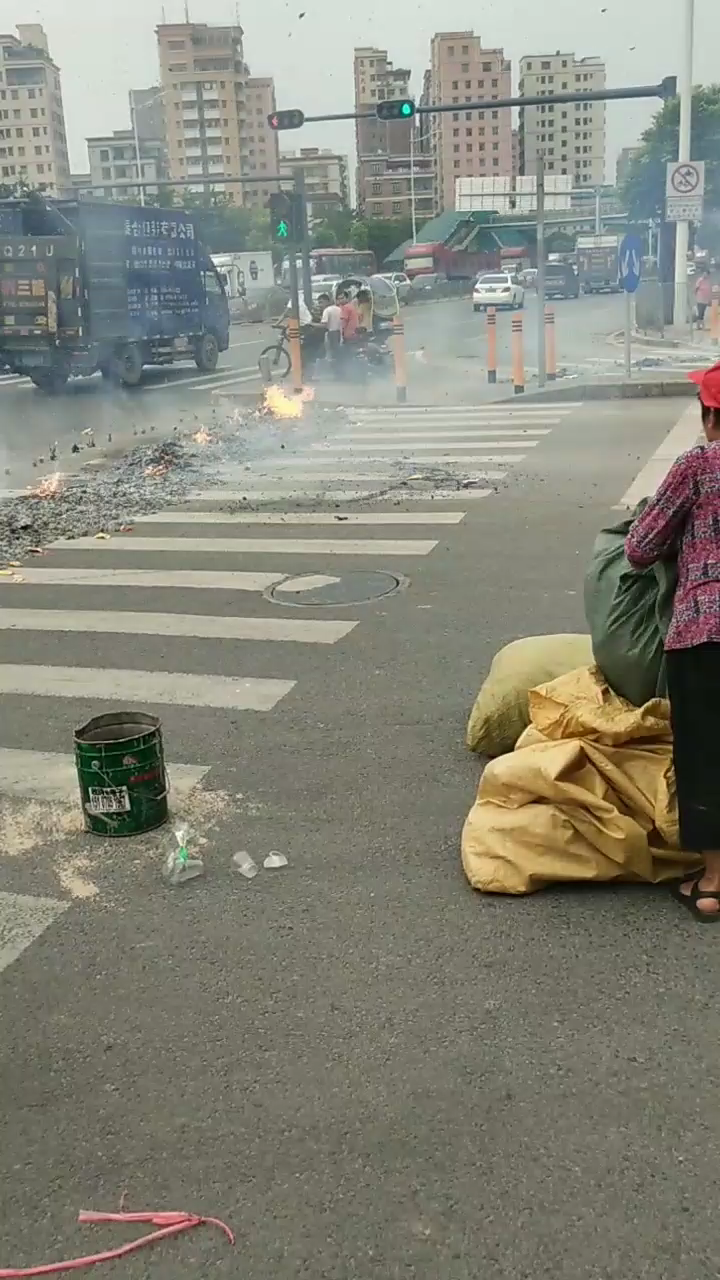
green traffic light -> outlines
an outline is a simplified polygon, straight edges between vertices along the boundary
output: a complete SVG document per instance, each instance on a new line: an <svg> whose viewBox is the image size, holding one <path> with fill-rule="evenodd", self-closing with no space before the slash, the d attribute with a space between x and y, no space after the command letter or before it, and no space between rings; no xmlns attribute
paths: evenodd
<svg viewBox="0 0 720 1280"><path fill-rule="evenodd" d="M278 238L287 238L289 231L288 223L283 220L278 223L276 229L276 234Z"/></svg>
<svg viewBox="0 0 720 1280"><path fill-rule="evenodd" d="M401 110L401 114L406 117L412 114L412 105L406 102L402 104Z"/></svg>

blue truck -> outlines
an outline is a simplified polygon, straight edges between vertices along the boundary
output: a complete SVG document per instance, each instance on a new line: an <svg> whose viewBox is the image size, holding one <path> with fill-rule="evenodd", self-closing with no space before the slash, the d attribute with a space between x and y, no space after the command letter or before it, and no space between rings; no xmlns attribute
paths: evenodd
<svg viewBox="0 0 720 1280"><path fill-rule="evenodd" d="M31 378L35 385L49 393L60 391L70 377L90 376L99 370L107 378L128 388L140 384L144 365L168 365L180 360L193 360L202 372L212 372L229 344L230 317L227 296L215 266L200 244L192 217L182 209L163 209L90 201L50 201L34 195L0 201L0 365Z"/></svg>

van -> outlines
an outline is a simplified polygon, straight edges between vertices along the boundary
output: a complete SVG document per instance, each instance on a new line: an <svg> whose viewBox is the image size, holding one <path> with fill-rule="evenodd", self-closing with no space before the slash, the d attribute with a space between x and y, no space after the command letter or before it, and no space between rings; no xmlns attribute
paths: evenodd
<svg viewBox="0 0 720 1280"><path fill-rule="evenodd" d="M578 276L572 266L566 263L547 263L545 270L545 293L547 298L578 298L580 291Z"/></svg>

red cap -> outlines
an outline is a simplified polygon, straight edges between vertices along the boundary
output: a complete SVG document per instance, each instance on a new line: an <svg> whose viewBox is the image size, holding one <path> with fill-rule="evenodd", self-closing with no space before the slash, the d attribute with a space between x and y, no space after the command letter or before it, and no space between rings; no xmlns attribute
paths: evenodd
<svg viewBox="0 0 720 1280"><path fill-rule="evenodd" d="M707 369L695 371L688 374L689 379L699 387L699 397L704 406L710 408L720 410L720 362Z"/></svg>

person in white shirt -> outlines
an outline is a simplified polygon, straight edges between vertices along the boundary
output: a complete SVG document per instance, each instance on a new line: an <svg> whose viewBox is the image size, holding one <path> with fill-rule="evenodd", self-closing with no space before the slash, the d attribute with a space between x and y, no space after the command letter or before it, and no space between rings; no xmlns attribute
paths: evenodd
<svg viewBox="0 0 720 1280"><path fill-rule="evenodd" d="M340 306L334 302L330 301L323 311L321 321L326 331L326 347L329 357L337 368L342 340L342 314Z"/></svg>
<svg viewBox="0 0 720 1280"><path fill-rule="evenodd" d="M298 304L298 315L300 327L311 325L314 322L310 311L301 297ZM289 302L286 307L285 322L292 317L292 302Z"/></svg>

